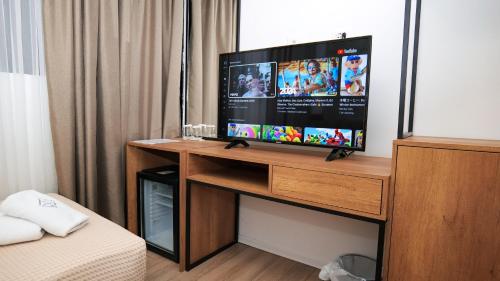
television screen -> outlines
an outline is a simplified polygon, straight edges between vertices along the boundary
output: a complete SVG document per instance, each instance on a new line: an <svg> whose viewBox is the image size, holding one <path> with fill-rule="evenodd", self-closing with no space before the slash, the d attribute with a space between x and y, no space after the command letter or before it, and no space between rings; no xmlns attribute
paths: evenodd
<svg viewBox="0 0 500 281"><path fill-rule="evenodd" d="M220 55L218 137L225 140L242 139L269 142L343 148L363 151L365 147L369 86L371 47L371 36L360 37L288 46L224 54Z"/></svg>

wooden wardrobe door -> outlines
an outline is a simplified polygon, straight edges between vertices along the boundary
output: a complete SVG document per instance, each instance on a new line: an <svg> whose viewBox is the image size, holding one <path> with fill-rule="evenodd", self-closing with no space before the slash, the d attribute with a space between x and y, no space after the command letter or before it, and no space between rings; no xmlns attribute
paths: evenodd
<svg viewBox="0 0 500 281"><path fill-rule="evenodd" d="M397 161L390 246L388 281L441 280L482 280L500 280L500 153L493 153L412 147L398 146Z"/></svg>

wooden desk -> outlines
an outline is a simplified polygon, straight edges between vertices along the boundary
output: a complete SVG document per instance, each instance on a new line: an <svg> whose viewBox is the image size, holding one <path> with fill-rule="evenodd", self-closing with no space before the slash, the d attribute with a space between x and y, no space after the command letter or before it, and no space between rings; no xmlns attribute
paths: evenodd
<svg viewBox="0 0 500 281"><path fill-rule="evenodd" d="M156 145L145 145L129 142L127 149L127 182L128 228L137 234L136 172L148 168L174 163L178 163L180 167L180 270L194 266L215 254L237 240L239 194L248 195L379 224L379 242L378 261L381 262L387 207L391 160L386 158L368 157L354 155L346 159L329 162L324 161L327 152L288 150L279 146L224 149L225 143L215 142L184 142Z"/></svg>
<svg viewBox="0 0 500 281"><path fill-rule="evenodd" d="M276 148L235 148L228 150L220 146L188 150L187 179L265 196L359 216L381 220L386 220L386 201L389 182L391 160L386 158L368 157L354 155L344 160L329 162L324 161L325 153L307 151L293 151Z"/></svg>

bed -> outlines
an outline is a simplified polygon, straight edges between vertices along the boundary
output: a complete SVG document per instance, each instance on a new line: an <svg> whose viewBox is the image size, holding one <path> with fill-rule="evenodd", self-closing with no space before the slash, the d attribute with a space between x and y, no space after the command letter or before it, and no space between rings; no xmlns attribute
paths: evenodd
<svg viewBox="0 0 500 281"><path fill-rule="evenodd" d="M64 238L57 237L46 233L41 240L5 246L0 246L0 280L117 280L144 280L146 268L146 248L144 240L116 224L104 218L68 199L56 194L48 194L51 196L84 213L89 216L89 221L86 226Z"/></svg>

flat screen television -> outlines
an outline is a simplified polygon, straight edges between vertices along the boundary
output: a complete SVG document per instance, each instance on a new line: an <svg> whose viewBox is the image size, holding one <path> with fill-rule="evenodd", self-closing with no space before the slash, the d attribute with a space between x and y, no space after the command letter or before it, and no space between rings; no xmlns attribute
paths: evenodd
<svg viewBox="0 0 500 281"><path fill-rule="evenodd" d="M372 36L360 37L254 50L221 54L219 60L219 91L218 138L226 141L247 140L277 143L327 147L361 151L365 151L367 115L369 92L371 48Z"/></svg>

